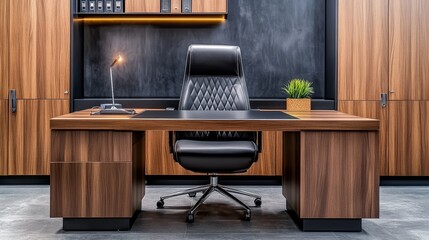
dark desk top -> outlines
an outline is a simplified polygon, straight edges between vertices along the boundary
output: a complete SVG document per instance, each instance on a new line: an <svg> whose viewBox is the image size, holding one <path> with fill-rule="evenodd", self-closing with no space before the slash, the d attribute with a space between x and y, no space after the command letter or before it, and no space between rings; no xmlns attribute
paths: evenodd
<svg viewBox="0 0 429 240"><path fill-rule="evenodd" d="M147 110L133 117L134 118L157 119L168 119L201 120L279 120L298 119L290 115L281 111L259 111L255 110L249 111L176 111L154 110Z"/></svg>

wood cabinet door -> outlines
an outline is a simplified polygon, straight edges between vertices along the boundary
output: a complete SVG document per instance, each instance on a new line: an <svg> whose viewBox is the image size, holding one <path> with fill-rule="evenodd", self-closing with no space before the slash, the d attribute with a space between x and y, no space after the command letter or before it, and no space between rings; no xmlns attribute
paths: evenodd
<svg viewBox="0 0 429 240"><path fill-rule="evenodd" d="M389 167L387 155L387 145L388 133L387 129L388 125L387 116L387 108L382 108L379 101L338 101L338 111L362 117L371 118L380 120L380 130L379 134L380 152L380 176L389 176Z"/></svg>
<svg viewBox="0 0 429 240"><path fill-rule="evenodd" d="M160 4L161 0L126 0L125 8L125 12L128 13L160 13Z"/></svg>
<svg viewBox="0 0 429 240"><path fill-rule="evenodd" d="M0 99L8 99L8 76L9 68L8 70L9 62L9 38L9 6L10 0L0 0Z"/></svg>
<svg viewBox="0 0 429 240"><path fill-rule="evenodd" d="M390 54L390 82L389 86L390 90L390 100L429 100L429 70L428 66L429 60L429 0L390 0L389 18L390 38L389 36Z"/></svg>
<svg viewBox="0 0 429 240"><path fill-rule="evenodd" d="M227 0L192 0L192 12L195 13L223 13L221 14L227 13Z"/></svg>
<svg viewBox="0 0 429 240"><path fill-rule="evenodd" d="M195 173L187 170L180 166L173 158L169 151L168 138L168 131L146 131L146 160L145 171L146 175L198 175ZM263 148L258 160L244 175L255 175L272 176L276 175L276 132L263 132Z"/></svg>
<svg viewBox="0 0 429 240"><path fill-rule="evenodd" d="M381 92L387 93L389 72L388 53L388 0L338 0L338 100L379 100Z"/></svg>
<svg viewBox="0 0 429 240"><path fill-rule="evenodd" d="M428 138L429 134L429 101L391 101L388 106L389 126L388 130L389 132L388 154L389 160L389 176L429 176L429 142Z"/></svg>
<svg viewBox="0 0 429 240"><path fill-rule="evenodd" d="M70 7L69 0L14 0L10 1L10 6L9 63L9 89L16 89L17 98L22 99L65 99L69 98L70 60Z"/></svg>
<svg viewBox="0 0 429 240"><path fill-rule="evenodd" d="M8 118L9 114L8 109L8 100L1 100L0 98L0 176L3 175L7 175L8 169L7 171L8 159Z"/></svg>
<svg viewBox="0 0 429 240"><path fill-rule="evenodd" d="M9 175L49 175L50 154L51 150L50 133L50 118L69 113L69 100L17 100L17 113L10 113L9 122L9 154L8 171Z"/></svg>

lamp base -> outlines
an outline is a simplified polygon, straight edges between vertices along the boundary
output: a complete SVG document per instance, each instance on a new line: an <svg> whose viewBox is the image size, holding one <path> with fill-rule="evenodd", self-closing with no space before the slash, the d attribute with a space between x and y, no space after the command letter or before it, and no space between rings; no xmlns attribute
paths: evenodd
<svg viewBox="0 0 429 240"><path fill-rule="evenodd" d="M108 103L106 104L102 104L100 105L100 109L110 109L114 107L118 109L121 109L122 108L122 104L115 104L113 105L112 103Z"/></svg>
<svg viewBox="0 0 429 240"><path fill-rule="evenodd" d="M122 108L118 109L102 109L99 111L92 113L94 115L98 114L99 115L132 115L136 114L136 111L132 109L125 109Z"/></svg>

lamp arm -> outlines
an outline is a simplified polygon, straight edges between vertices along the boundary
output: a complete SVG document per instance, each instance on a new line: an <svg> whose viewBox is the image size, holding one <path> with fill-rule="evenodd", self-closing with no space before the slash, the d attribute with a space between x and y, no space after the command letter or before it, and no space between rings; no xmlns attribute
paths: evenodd
<svg viewBox="0 0 429 240"><path fill-rule="evenodd" d="M112 100L112 104L113 104L111 108L112 109L116 109L115 104L114 90L113 79L112 71L112 67L110 67L110 80L111 84Z"/></svg>

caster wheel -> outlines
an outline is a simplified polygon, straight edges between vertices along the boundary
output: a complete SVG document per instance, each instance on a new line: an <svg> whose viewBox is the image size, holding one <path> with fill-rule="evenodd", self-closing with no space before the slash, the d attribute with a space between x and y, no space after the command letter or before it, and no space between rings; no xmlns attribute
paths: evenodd
<svg viewBox="0 0 429 240"><path fill-rule="evenodd" d="M188 193L189 197L196 197L196 193L189 193L189 195Z"/></svg>
<svg viewBox="0 0 429 240"><path fill-rule="evenodd" d="M163 201L162 199L158 201L157 204L157 208L163 208L164 206L164 199Z"/></svg>
<svg viewBox="0 0 429 240"><path fill-rule="evenodd" d="M260 207L262 203L262 202L261 198L257 198L254 200L254 204L258 207Z"/></svg>
<svg viewBox="0 0 429 240"><path fill-rule="evenodd" d="M193 223L194 221L194 215L192 214L188 214L186 218L186 221L189 223Z"/></svg>
<svg viewBox="0 0 429 240"><path fill-rule="evenodd" d="M250 212L246 212L245 215L245 219L244 217L245 221L250 221L251 219L251 213Z"/></svg>

